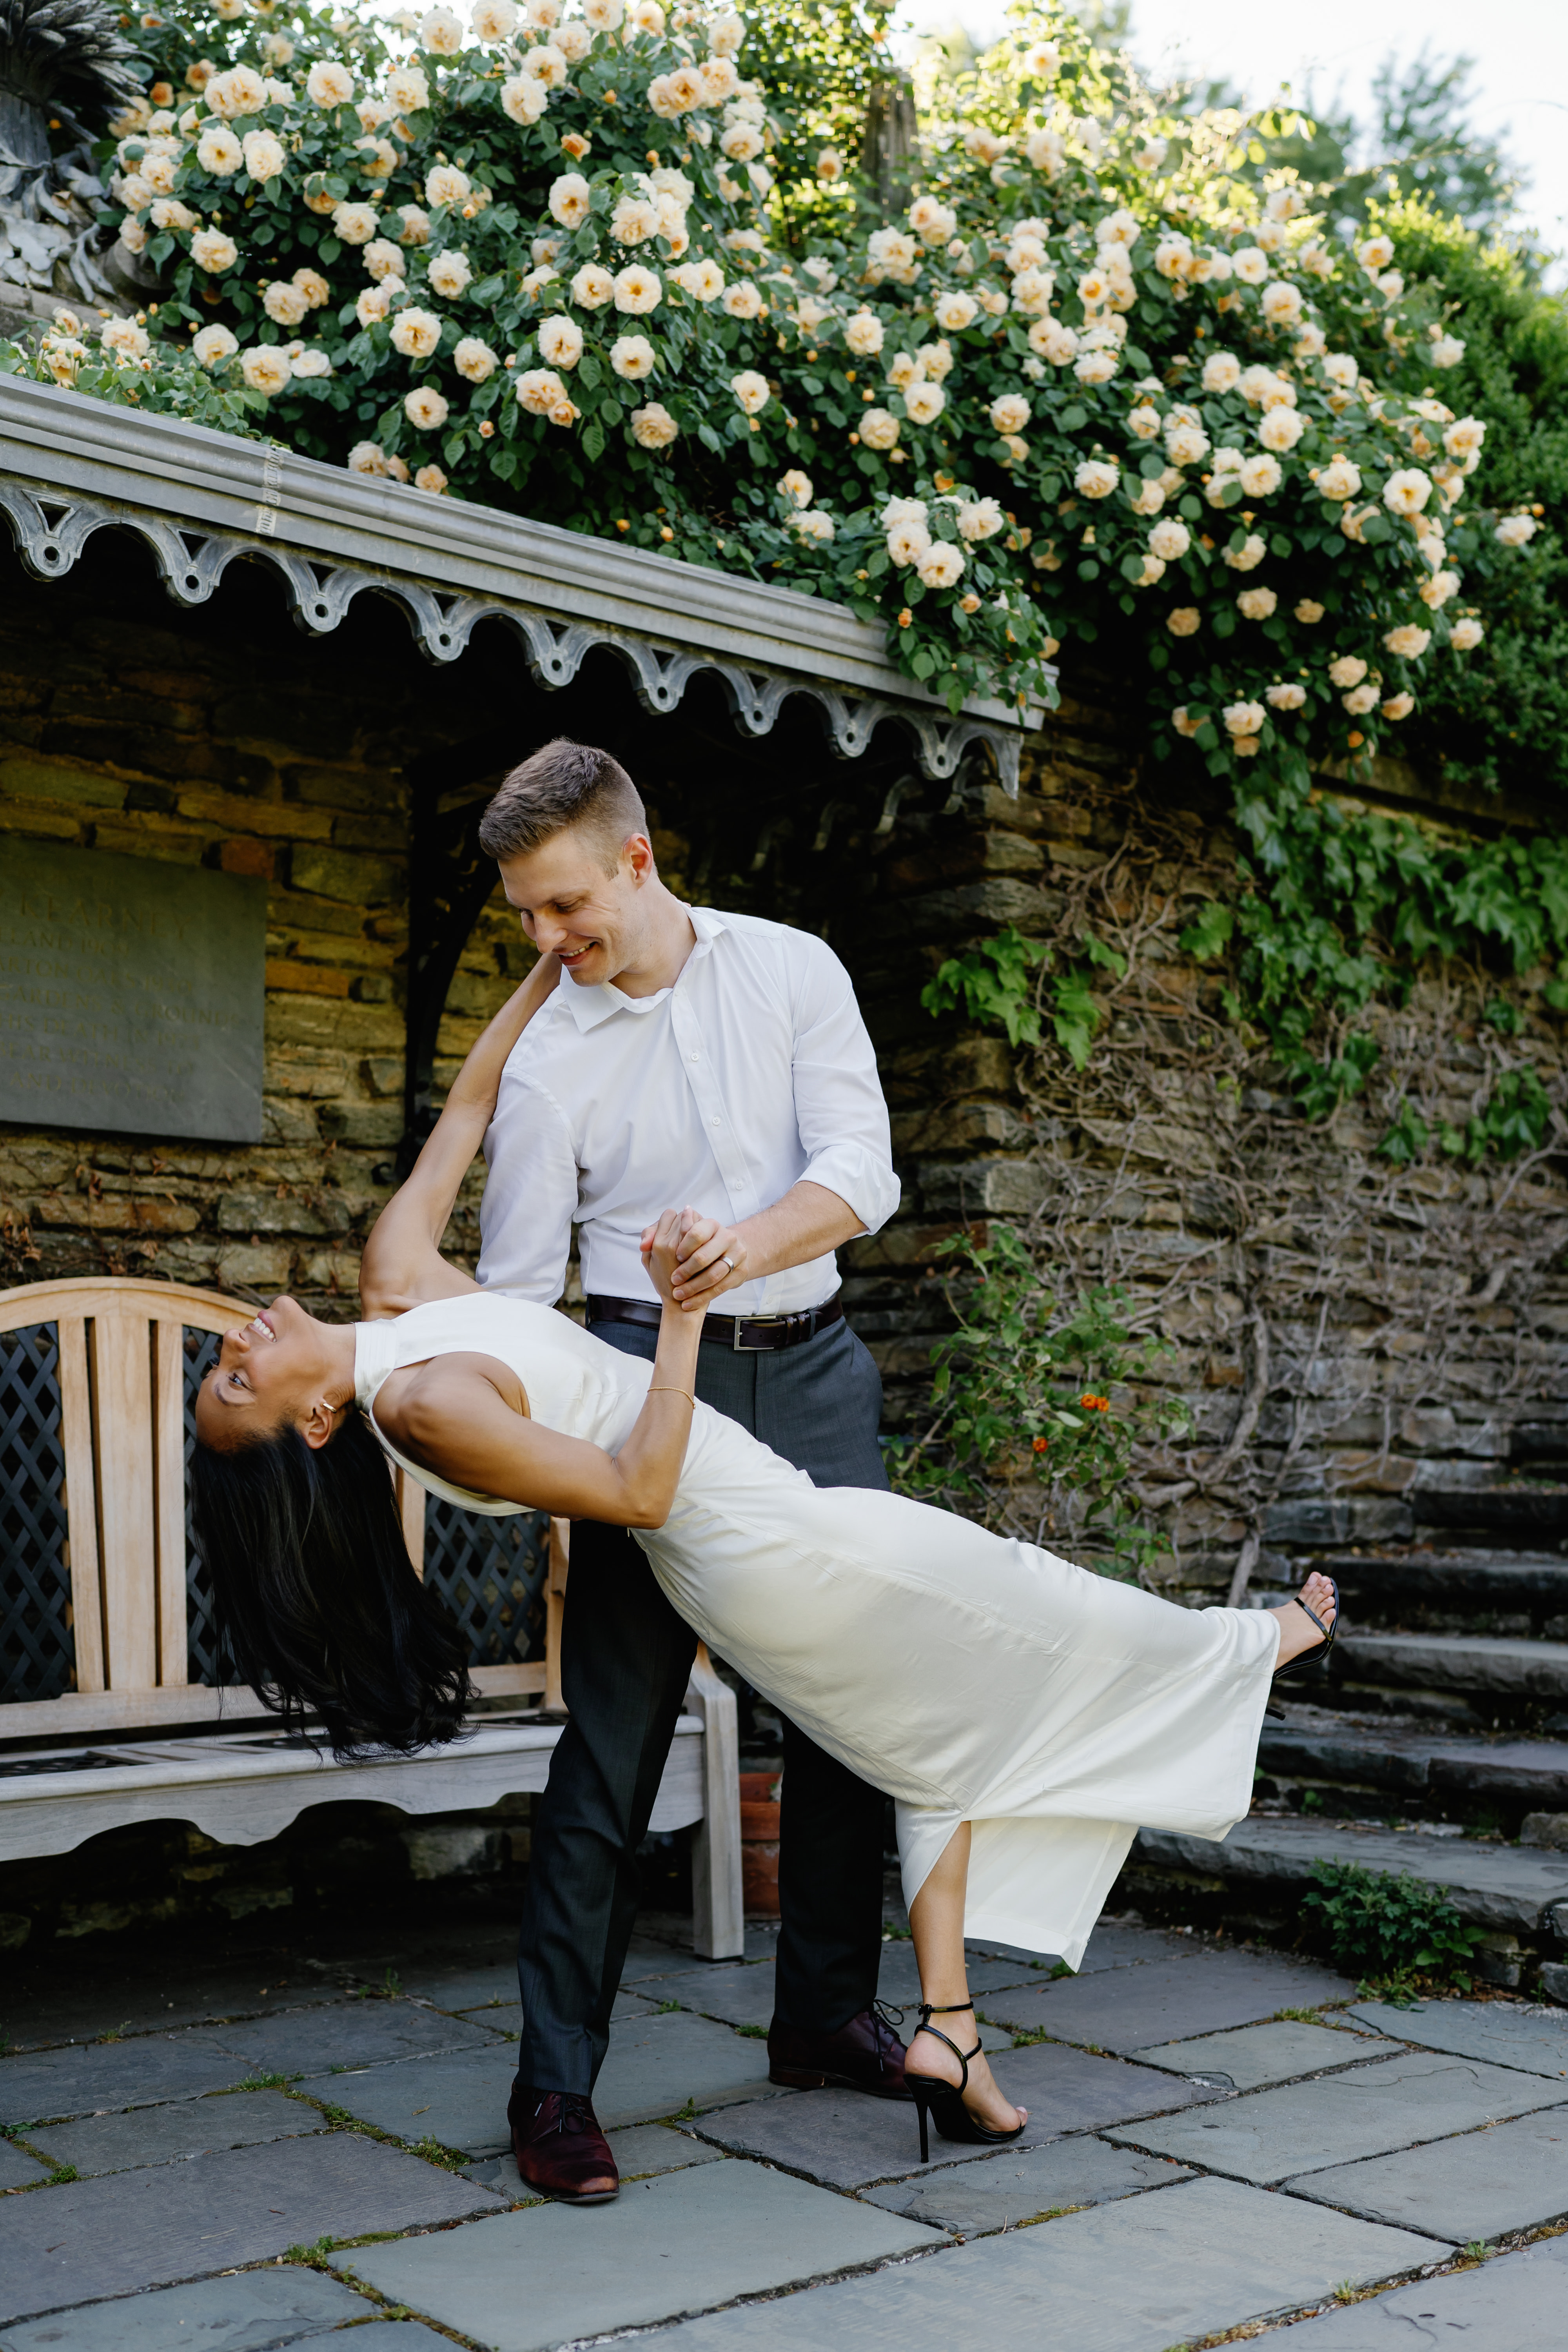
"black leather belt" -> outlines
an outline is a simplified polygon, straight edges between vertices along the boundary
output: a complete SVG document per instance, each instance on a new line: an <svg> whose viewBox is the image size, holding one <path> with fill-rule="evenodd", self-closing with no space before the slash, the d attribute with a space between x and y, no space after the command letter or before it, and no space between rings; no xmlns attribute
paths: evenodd
<svg viewBox="0 0 1568 2352"><path fill-rule="evenodd" d="M774 1352L802 1344L843 1318L841 1292L818 1307L794 1313L729 1318L710 1313L703 1319L701 1340L737 1352ZM589 1294L586 1303L588 1323L609 1322L657 1327L661 1319L661 1308L649 1303Z"/></svg>

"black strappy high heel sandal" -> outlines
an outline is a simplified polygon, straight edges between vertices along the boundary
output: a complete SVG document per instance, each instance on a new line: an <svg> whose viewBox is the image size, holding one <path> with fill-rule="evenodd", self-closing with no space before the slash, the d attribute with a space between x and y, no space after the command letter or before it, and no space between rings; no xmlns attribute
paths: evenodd
<svg viewBox="0 0 1568 2352"><path fill-rule="evenodd" d="M919 2004L920 2027L945 2044L960 2061L963 2071L961 2084L954 2086L940 2078L912 2073L906 2064L903 2077L918 2110L921 2164L929 2162L928 2111L942 2138L960 2143L1003 2144L1017 2139L1026 2126L1022 2123L1009 2130L994 2130L976 2119L963 2104L963 2090L967 2086L969 2062L982 2052L979 2040L967 2054L946 2034L928 2022L933 2014L973 2012L973 2001L945 2005Z"/></svg>
<svg viewBox="0 0 1568 2352"><path fill-rule="evenodd" d="M1276 1670L1273 1682L1299 1678L1308 1671L1324 1665L1334 1645L1340 1620L1341 1607L1337 1583L1332 1578L1327 1578L1333 1592L1334 1612L1332 1622L1329 1625L1299 1596L1292 1596L1295 1605L1300 1606L1325 1638L1321 1645L1301 1654Z"/></svg>
<svg viewBox="0 0 1568 2352"><path fill-rule="evenodd" d="M1331 1624L1326 1625L1315 1611L1298 1596L1291 1597L1326 1637L1321 1644L1301 1654L1275 1671L1272 1683L1302 1678L1309 1671L1326 1670L1326 1662L1334 1645L1341 1616L1341 1606L1337 1582L1328 1577L1334 1597L1334 1613ZM1266 1714L1284 1718L1284 1709L1270 1705L1265 1709Z"/></svg>

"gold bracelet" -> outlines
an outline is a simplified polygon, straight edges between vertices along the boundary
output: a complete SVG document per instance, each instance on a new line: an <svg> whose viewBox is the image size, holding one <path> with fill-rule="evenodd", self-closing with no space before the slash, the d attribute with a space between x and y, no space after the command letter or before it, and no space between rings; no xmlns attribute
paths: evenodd
<svg viewBox="0 0 1568 2352"><path fill-rule="evenodd" d="M688 1391L673 1384L650 1384L647 1394L658 1392L668 1392L679 1394L695 1403L694 1392Z"/></svg>

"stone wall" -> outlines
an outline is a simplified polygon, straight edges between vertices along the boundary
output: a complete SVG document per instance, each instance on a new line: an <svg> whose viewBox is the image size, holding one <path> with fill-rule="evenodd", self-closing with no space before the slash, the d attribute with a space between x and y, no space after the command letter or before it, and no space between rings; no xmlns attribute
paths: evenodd
<svg viewBox="0 0 1568 2352"><path fill-rule="evenodd" d="M1237 844L1226 809L1200 775L1148 774L1100 680L1089 702L1068 698L1043 733L1016 804L989 788L961 813L910 812L872 853L850 955L880 1052L904 1175L905 1206L892 1227L848 1253L851 1312L881 1360L892 1426L911 1426L929 1399L930 1346L948 1318L930 1251L963 1220L1012 1219L1029 1234L1055 1287L1068 1296L1095 1281L1123 1286L1135 1324L1168 1345L1161 1379L1193 1412L1194 1442L1142 1464L1141 1496L1172 1542L1163 1577L1195 1602L1225 1597L1244 1546L1255 1583L1294 1578L1292 1556L1307 1546L1391 1544L1411 1537L1422 1491L1495 1486L1521 1451L1521 1427L1568 1419L1568 1185L1561 1114L1568 1091L1563 1023L1541 993L1548 973L1430 967L1405 1005L1373 1016L1383 1055L1365 1093L1315 1126L1301 1117L1262 1038L1226 1014L1224 972L1199 967L1177 944L1200 904L1235 890ZM1128 959L1124 981L1095 974L1104 1024L1081 1076L1054 1042L1032 1052L921 1012L918 991L946 953L1011 921L1070 959L1087 929ZM1434 1150L1403 1170L1378 1150L1403 1098L1415 1102L1431 1126L1462 1123L1486 1101L1499 1070L1529 1059L1560 1114L1541 1152L1473 1168ZM1379 778L1382 806L1408 810L1419 786L1398 770ZM1517 1034L1481 1016L1500 1000L1518 1016ZM1418 803L1415 814L1452 824L1455 813Z"/></svg>

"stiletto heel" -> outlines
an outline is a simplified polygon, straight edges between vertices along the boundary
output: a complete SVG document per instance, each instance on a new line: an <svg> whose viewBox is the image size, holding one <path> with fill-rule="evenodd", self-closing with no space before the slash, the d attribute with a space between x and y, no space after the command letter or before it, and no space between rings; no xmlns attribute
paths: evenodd
<svg viewBox="0 0 1568 2352"><path fill-rule="evenodd" d="M916 2105L919 2123L921 2163L929 2163L928 2108L941 2137L956 2143L1003 2144L1017 2139L1025 2127L1024 2122L1007 2130L993 2129L972 2116L962 2097L967 2084L970 2062L982 2052L980 2041L966 2053L949 2036L928 2022L934 2014L972 2012L973 2005L970 2000L961 2004L936 2005L919 2003L920 2031L925 2031L945 2044L959 2060L963 2070L961 2084L955 2087L939 2077L912 2074L906 2063L903 2077Z"/></svg>

